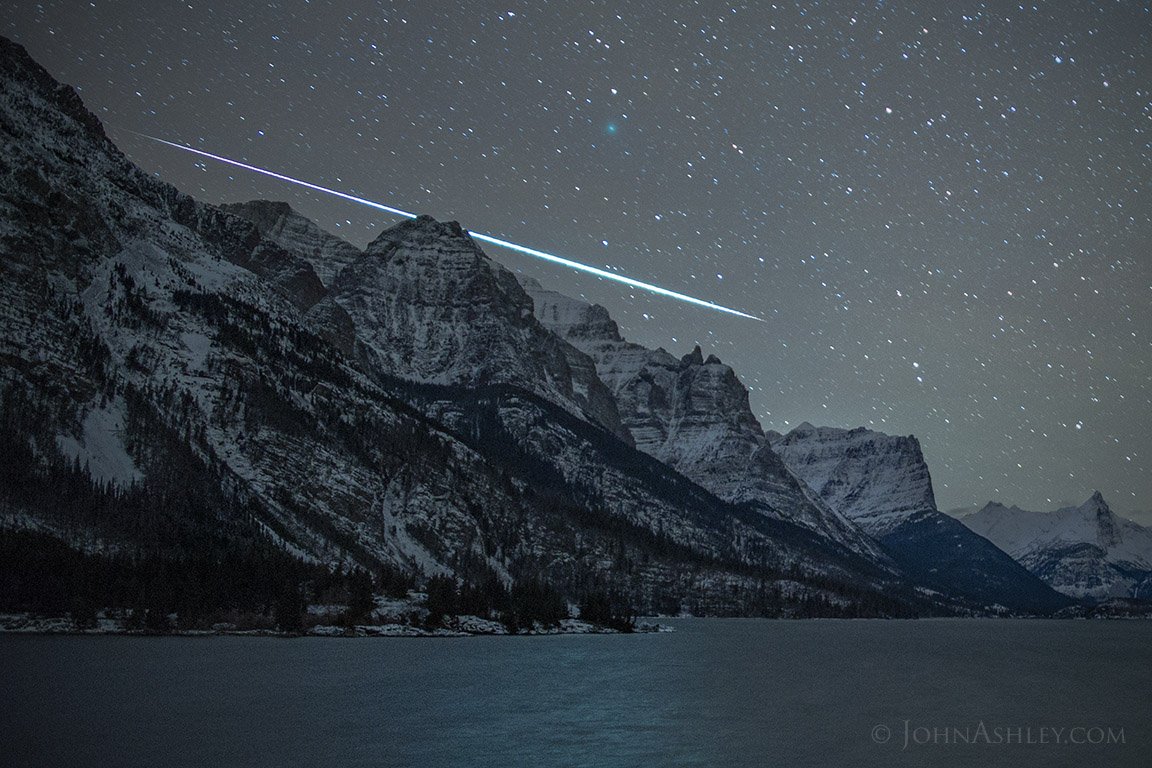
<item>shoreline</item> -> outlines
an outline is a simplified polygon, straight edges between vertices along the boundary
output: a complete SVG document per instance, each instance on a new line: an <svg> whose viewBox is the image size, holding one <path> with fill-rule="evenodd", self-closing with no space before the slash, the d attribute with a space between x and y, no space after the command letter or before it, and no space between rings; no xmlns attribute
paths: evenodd
<svg viewBox="0 0 1152 768"><path fill-rule="evenodd" d="M696 616L652 617L636 623L634 629L628 632L575 619L566 619L551 627L539 625L528 631L510 632L500 623L475 617L455 617L450 626L431 628L397 623L341 625L318 625L301 632L285 632L268 628L243 629L234 627L161 631L127 628L115 619L101 619L99 627L79 628L67 617L37 617L20 614L0 614L0 635L49 636L114 636L148 638L172 637L193 638L226 637L249 637L291 639L322 638L358 639L365 638L454 638L477 637L542 637L551 636L653 634L676 632L676 628L660 621L772 621L781 622L830 621L851 623L860 621L909 622L1004 620L1070 622L1097 621L1152 621L1152 615L1005 616L929 617L899 619L885 618L840 619L720 616Z"/></svg>
<svg viewBox="0 0 1152 768"><path fill-rule="evenodd" d="M637 622L633 631L627 632L574 619L563 619L555 627L538 625L528 631L510 632L501 623L474 617L454 617L453 626L430 628L396 623L374 624L357 624L350 626L318 625L302 632L287 632L263 628L243 629L232 627L162 631L126 628L115 619L100 619L98 627L80 628L67 617L37 617L19 614L0 615L0 635L42 635L157 637L259 637L289 639L300 638L452 638L498 636L511 637L533 637L571 635L606 635L651 634L674 631L671 626L650 622Z"/></svg>

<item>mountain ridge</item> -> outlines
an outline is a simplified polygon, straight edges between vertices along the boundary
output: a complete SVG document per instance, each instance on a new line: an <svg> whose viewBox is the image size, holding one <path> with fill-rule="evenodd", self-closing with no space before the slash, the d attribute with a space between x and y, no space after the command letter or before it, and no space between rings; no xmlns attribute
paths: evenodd
<svg viewBox="0 0 1152 768"><path fill-rule="evenodd" d="M786 434L773 433L772 444L792 470L809 484L829 505L856 522L888 549L899 566L922 583L963 594L973 599L1019 611L1047 613L1065 606L1068 602L994 544L937 509L931 476L919 442L914 436L893 436L863 428L846 429L814 426L805 421Z"/></svg>
<svg viewBox="0 0 1152 768"><path fill-rule="evenodd" d="M1098 490L1081 505L1063 507L1051 512L1037 512L990 502L977 512L960 518L960 522L992 541L1019 562L1059 591L1074 597L1101 600L1119 597L1152 598L1152 530L1115 514Z"/></svg>
<svg viewBox="0 0 1152 768"><path fill-rule="evenodd" d="M543 324L592 357L600 376L615 397L622 420L638 446L728 500L756 505L764 514L803 525L856 552L881 561L887 558L859 529L828 508L789 472L772 449L749 405L747 390L730 367L711 354L706 359L698 346L679 359L661 349L655 351L625 340L605 309L544 288L537 280L522 280L534 303L534 311Z"/></svg>

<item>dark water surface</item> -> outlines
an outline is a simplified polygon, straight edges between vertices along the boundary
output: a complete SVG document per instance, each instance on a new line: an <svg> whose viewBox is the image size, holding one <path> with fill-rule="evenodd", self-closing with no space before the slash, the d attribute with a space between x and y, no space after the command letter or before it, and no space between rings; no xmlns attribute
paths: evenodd
<svg viewBox="0 0 1152 768"><path fill-rule="evenodd" d="M328 639L0 636L0 766L533 766L961 766L1152 766L1152 622L1069 622L997 620L845 621L672 620L677 632L657 635L425 639Z"/></svg>

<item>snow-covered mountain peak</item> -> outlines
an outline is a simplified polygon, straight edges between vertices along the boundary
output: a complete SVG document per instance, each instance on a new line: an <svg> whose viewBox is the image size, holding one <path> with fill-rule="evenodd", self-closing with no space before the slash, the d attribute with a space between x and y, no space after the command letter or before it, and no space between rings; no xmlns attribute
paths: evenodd
<svg viewBox="0 0 1152 768"><path fill-rule="evenodd" d="M11 81L21 83L28 92L32 92L45 99L51 109L51 114L44 113L43 117L55 121L62 116L67 120L57 122L55 128L64 128L60 135L81 134L84 140L97 142L105 149L120 154L112 144L98 118L86 108L80 96L73 87L56 81L40 66L34 61L23 46L7 38L0 37L0 69L10 77Z"/></svg>
<svg viewBox="0 0 1152 768"><path fill-rule="evenodd" d="M893 436L863 428L816 427L805 421L785 435L771 433L771 443L790 470L811 487L829 507L861 526L886 547L901 567L934 587L956 591L981 602L992 602L1022 610L1047 611L1062 607L1061 598L1036 577L991 543L936 509L930 474L918 440L913 436Z"/></svg>
<svg viewBox="0 0 1152 768"><path fill-rule="evenodd" d="M219 207L228 210L246 210L255 214L259 214L268 219L276 219L288 216L302 216L286 201L276 200L257 199L246 202L230 203L223 204Z"/></svg>
<svg viewBox="0 0 1152 768"><path fill-rule="evenodd" d="M681 363L690 366L725 366L719 357L714 354L709 354L705 359L700 345L695 345L691 352L681 357ZM658 352L665 352L661 348Z"/></svg>
<svg viewBox="0 0 1152 768"><path fill-rule="evenodd" d="M979 511L961 518L961 522L988 539L1061 591L1074 596L1099 598L1130 595L1151 577L1152 565L1152 530L1114 514L1100 492L1096 491L1084 503L1048 512L1032 511L991 502Z"/></svg>
<svg viewBox="0 0 1152 768"><path fill-rule="evenodd" d="M569 340L623 342L618 326L603 306L585 302L546 288L533 278L521 277L520 281L527 293L533 298L535 315L546 328Z"/></svg>
<svg viewBox="0 0 1152 768"><path fill-rule="evenodd" d="M936 509L930 475L918 440L913 436L894 436L861 428L816 427L804 421L785 435L773 440L772 446L782 457L791 470L795 472L833 508L859 523L874 536L881 535L916 513Z"/></svg>
<svg viewBox="0 0 1152 768"><path fill-rule="evenodd" d="M352 318L360 343L380 361L379 368L389 375L428 383L471 386L510 384L532 391L579 415L585 415L629 442L628 433L621 427L611 395L596 374L592 360L543 326L533 313L533 301L510 271L489 258L457 222L442 222L425 215L399 223L380 234L355 261L343 269L332 284L332 297Z"/></svg>
<svg viewBox="0 0 1152 768"><path fill-rule="evenodd" d="M382 231L366 248L366 252L380 254L389 254L393 247L403 245L412 248L421 244L435 244L438 257L442 258L446 255L459 255L466 254L485 261L489 260L478 245L457 221L446 221L442 222L427 214L422 214L413 219L406 219Z"/></svg>
<svg viewBox="0 0 1152 768"><path fill-rule="evenodd" d="M990 538L1003 541L1005 550L1014 555L1023 554L1039 546L1049 546L1088 543L1107 549L1113 549L1123 544L1126 533L1142 527L1114 514L1100 492L1096 492L1080 505L1066 507L1050 512L1024 510L1017 506L1008 507L996 502L990 502L977 512L961 518L965 524Z"/></svg>

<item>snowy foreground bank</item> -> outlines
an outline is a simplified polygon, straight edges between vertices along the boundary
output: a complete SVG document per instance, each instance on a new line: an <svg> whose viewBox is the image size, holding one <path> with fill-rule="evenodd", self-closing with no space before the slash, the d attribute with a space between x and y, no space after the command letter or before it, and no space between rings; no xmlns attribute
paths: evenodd
<svg viewBox="0 0 1152 768"><path fill-rule="evenodd" d="M472 616L451 617L443 627L431 628L398 623L341 625L319 624L298 633L286 633L271 629L242 629L224 622L209 629L157 631L129 628L121 619L99 618L93 627L79 627L72 619L65 617L38 617L27 614L0 614L0 633L39 634L120 635L152 636L163 635L198 637L219 635L273 637L458 637L492 635L510 635L623 634L618 630L575 619L566 619L553 626L538 625L512 634L503 623ZM633 631L637 633L669 632L673 629L666 625L638 622Z"/></svg>

